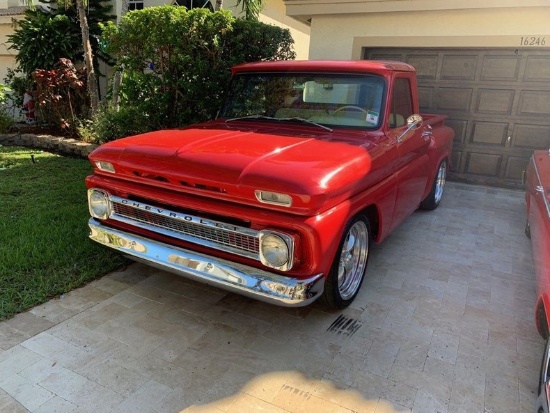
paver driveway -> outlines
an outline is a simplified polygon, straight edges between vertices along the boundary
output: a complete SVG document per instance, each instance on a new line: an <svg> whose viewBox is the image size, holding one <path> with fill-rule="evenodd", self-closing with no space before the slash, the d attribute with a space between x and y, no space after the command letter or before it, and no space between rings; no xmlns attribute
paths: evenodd
<svg viewBox="0 0 550 413"><path fill-rule="evenodd" d="M367 276L359 295L351 307L343 311L329 311L318 303L303 309L282 309L215 289L137 264L106 277L0 324L0 412L8 412L226 412L466 412L532 412L543 340L535 332L533 317L535 291L530 246L522 231L525 223L522 192L450 183L440 208L432 212L417 212L381 245L373 248Z"/></svg>

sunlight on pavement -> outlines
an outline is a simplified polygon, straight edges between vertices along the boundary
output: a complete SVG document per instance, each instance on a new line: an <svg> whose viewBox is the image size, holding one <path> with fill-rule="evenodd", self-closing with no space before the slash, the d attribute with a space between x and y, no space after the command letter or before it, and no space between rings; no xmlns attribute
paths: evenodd
<svg viewBox="0 0 550 413"><path fill-rule="evenodd" d="M205 405L194 405L182 411L182 413L197 413L224 412L228 413L265 412L283 413L288 412L305 413L309 412L322 413L398 413L389 402L381 400L366 400L358 391L350 389L338 389L331 381L309 379L300 373L292 371L267 373L257 377L244 386L239 393L213 402Z"/></svg>

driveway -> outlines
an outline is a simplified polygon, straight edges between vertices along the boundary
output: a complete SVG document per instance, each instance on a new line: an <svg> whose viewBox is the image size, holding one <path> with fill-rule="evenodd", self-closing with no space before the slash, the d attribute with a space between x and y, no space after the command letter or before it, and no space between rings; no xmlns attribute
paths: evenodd
<svg viewBox="0 0 550 413"><path fill-rule="evenodd" d="M275 307L202 285L140 264L135 264L0 324L0 412L8 412L252 412L317 412L520 413L533 411L543 341L536 332L533 319L535 288L530 245L523 233L525 219L523 192L453 183L448 184L442 205L434 212L416 212L380 246L374 246L362 291L351 307L342 311L329 311L318 303L301 310Z"/></svg>

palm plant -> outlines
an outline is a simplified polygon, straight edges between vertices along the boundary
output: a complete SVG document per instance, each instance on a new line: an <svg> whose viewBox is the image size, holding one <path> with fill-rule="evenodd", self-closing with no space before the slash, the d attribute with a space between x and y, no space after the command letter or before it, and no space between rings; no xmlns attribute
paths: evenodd
<svg viewBox="0 0 550 413"><path fill-rule="evenodd" d="M245 19L250 20L258 20L261 11L264 5L265 0L237 0L237 6L241 5L241 9L245 14ZM223 0L216 0L214 10L221 10L223 7Z"/></svg>
<svg viewBox="0 0 550 413"><path fill-rule="evenodd" d="M93 62L93 54L90 42L90 30L86 14L87 0L74 0L76 7L80 24L82 40L82 44L84 53L84 60L87 71L87 85L90 104L90 113L91 115L95 114L99 106L99 93L98 84ZM73 0L58 0L60 4L66 7L70 6ZM24 0L30 8L34 10L34 0Z"/></svg>

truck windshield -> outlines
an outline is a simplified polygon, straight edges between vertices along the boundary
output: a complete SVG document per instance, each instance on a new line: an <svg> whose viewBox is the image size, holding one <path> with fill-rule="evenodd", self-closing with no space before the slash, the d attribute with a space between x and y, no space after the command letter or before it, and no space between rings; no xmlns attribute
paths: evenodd
<svg viewBox="0 0 550 413"><path fill-rule="evenodd" d="M379 127L382 119L383 101L385 82L383 77L374 75L304 74L245 73L234 76L224 105L218 118L229 119L239 118L259 120L273 118L285 121L300 120L332 127L363 128L375 129Z"/></svg>

